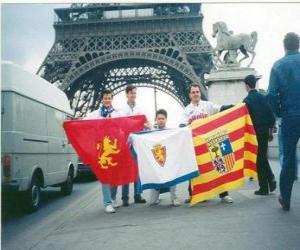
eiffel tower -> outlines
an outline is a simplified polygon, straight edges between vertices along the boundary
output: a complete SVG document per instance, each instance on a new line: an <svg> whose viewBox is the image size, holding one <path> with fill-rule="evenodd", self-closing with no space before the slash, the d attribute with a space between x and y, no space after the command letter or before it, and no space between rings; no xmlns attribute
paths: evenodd
<svg viewBox="0 0 300 250"><path fill-rule="evenodd" d="M68 8L59 8L54 10L56 18L54 23L55 35L55 41L37 73L64 91L68 97L75 116L80 117L93 110L97 109L100 104L100 97L103 89L111 89L115 95L124 90L129 83L138 87L145 87L154 88L170 95L182 105L187 105L189 101L188 90L189 85L194 82L204 82L204 74L209 72L212 67L212 48L203 33L202 26L203 15L201 11L201 4L195 3L146 3L132 4L128 3L116 4L96 4L73 4ZM207 92L205 87L202 83L202 98L206 98Z"/></svg>

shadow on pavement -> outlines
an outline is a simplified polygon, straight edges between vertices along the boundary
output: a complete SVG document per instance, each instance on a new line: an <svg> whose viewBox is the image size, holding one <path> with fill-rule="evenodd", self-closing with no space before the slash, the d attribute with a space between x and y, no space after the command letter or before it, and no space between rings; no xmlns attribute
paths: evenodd
<svg viewBox="0 0 300 250"><path fill-rule="evenodd" d="M18 193L2 193L1 206L2 224L4 224L14 219L22 216L28 214L28 213L24 204L22 201L22 194ZM41 195L41 204L39 209L43 209L48 204L56 200L60 199L64 197L61 193L59 188L54 189L56 190L42 190Z"/></svg>

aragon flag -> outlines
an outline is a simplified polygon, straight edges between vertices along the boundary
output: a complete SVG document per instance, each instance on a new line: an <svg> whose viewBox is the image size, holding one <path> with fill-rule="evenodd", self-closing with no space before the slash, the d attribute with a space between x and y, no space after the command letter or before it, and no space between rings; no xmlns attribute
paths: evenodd
<svg viewBox="0 0 300 250"><path fill-rule="evenodd" d="M192 128L193 140L200 176L192 179L192 195L191 206L202 201L215 196L223 192L238 188L244 184L244 177L247 176L257 179L256 166L257 142L255 131L249 114L245 104L239 104L232 108L203 119L196 120L189 126Z"/></svg>
<svg viewBox="0 0 300 250"><path fill-rule="evenodd" d="M127 184L136 181L137 177L137 168L136 163L131 154L129 145L128 144L128 137L130 133L140 131L143 129L145 121L145 116L141 115L136 116L122 117L105 119L83 120L73 120L64 122L63 126L70 142L78 154L83 163L91 166L92 169L99 181L104 184L109 184L113 186Z"/></svg>

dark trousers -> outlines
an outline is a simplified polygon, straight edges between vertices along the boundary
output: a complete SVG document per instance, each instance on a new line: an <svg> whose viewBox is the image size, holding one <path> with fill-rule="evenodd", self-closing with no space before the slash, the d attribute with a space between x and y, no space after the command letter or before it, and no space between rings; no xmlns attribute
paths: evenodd
<svg viewBox="0 0 300 250"><path fill-rule="evenodd" d="M189 181L188 190L189 195L191 198L192 194L191 185L191 181ZM222 198L229 195L227 191L225 192L221 193L220 192L219 197Z"/></svg>
<svg viewBox="0 0 300 250"><path fill-rule="evenodd" d="M283 163L280 175L280 191L282 199L285 204L290 205L291 194L294 181L295 177L295 170L296 172L295 165L296 167L295 161L296 149L300 136L300 116L293 117L282 118L282 128L281 126L282 131L283 157Z"/></svg>
<svg viewBox="0 0 300 250"><path fill-rule="evenodd" d="M137 199L141 198L142 189L140 179L139 179L135 182L134 183L134 198ZM125 185L123 185L122 188L122 200L124 201L128 201L129 199L129 184Z"/></svg>
<svg viewBox="0 0 300 250"><path fill-rule="evenodd" d="M269 183L270 183L275 180L275 178L267 158L268 143L269 133L269 129L267 128L261 128L256 131L257 141L258 141L257 158L257 167L258 179L259 185L261 190L267 192L269 191Z"/></svg>

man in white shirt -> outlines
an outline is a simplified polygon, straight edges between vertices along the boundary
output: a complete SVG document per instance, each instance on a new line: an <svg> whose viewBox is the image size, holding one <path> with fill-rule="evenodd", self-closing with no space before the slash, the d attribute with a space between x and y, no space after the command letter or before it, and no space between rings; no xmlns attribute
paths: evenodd
<svg viewBox="0 0 300 250"><path fill-rule="evenodd" d="M136 99L137 89L135 86L129 85L125 89L127 100L126 104L122 107L121 106L122 114L125 116L138 115L144 115L140 108L136 103ZM140 183L139 178L134 184L134 199L135 203L146 203L146 201L141 195L142 192ZM123 206L127 206L130 204L128 203L129 197L129 185L125 185L123 186L122 187L122 196ZM151 125L146 116L146 122L145 127L150 129Z"/></svg>
<svg viewBox="0 0 300 250"><path fill-rule="evenodd" d="M211 102L201 100L201 95L200 86L197 84L191 84L189 90L189 95L191 102L190 104L185 107L182 120L179 126L181 127L186 126L190 124L195 120L197 119L201 119L219 112L223 108L225 107L215 104ZM233 199L228 195L228 192L224 192L219 195L219 196L223 202L228 203L233 203ZM190 197L184 202L189 203L191 198L192 193L191 190L191 184L189 181L189 189L188 189Z"/></svg>

